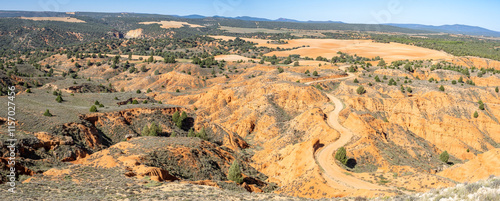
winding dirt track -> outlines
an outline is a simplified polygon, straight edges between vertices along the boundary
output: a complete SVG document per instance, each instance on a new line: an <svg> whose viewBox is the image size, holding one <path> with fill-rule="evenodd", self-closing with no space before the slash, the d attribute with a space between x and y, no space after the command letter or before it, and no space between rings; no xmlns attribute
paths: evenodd
<svg viewBox="0 0 500 201"><path fill-rule="evenodd" d="M336 141L327 145L315 154L316 159L319 165L323 169L325 180L333 187L340 185L352 189L382 190L387 190L391 188L378 185L364 181L348 175L343 172L347 172L337 165L334 158L333 153L339 148L347 144L353 136L353 133L349 130L341 125L338 121L339 113L344 109L343 106L342 101L331 94L326 94L335 105L335 109L328 114L328 118L327 122L331 128L337 130L340 134L340 138ZM347 77L313 81L304 84L310 84L320 82L335 80L340 80L349 79L354 77L354 75L349 73Z"/></svg>

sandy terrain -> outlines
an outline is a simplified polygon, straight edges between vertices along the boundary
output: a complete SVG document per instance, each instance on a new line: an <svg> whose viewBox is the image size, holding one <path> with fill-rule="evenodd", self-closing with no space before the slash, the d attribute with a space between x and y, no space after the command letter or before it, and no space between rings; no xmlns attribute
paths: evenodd
<svg viewBox="0 0 500 201"><path fill-rule="evenodd" d="M161 26L161 28L169 29L170 28L179 28L184 26L184 25L192 27L202 27L204 26L194 24L190 24L186 22L174 21L161 21L159 22L141 22L138 24L147 24L145 25L154 24L160 24Z"/></svg>
<svg viewBox="0 0 500 201"><path fill-rule="evenodd" d="M234 61L242 60L246 62L247 61L252 59L250 58L238 55L217 55L219 56L215 56L216 61L217 60Z"/></svg>
<svg viewBox="0 0 500 201"><path fill-rule="evenodd" d="M75 18L69 17L20 17L20 19L25 19L37 21L60 21L64 22L81 23L86 23L86 22Z"/></svg>

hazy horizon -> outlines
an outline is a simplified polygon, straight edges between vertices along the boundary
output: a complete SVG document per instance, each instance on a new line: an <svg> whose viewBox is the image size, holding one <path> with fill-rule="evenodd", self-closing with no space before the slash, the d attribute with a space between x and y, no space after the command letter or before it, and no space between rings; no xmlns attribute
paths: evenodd
<svg viewBox="0 0 500 201"><path fill-rule="evenodd" d="M84 2L67 0L22 0L14 2L4 2L1 10L24 11L85 12L121 12L175 15L192 15L233 17L244 16L272 19L284 18L305 21L341 21L347 23L378 24L392 23L405 24L418 24L439 26L456 24L476 26L500 32L500 24L496 23L494 19L500 19L500 14L495 10L500 7L500 2L485 0L472 2L464 1L440 1L388 0L380 2L372 2L365 0L352 1L348 2L338 1L315 0L306 2L294 0L290 1L268 1L218 0L204 1L200 0L188 1L165 1L153 0L137 1L127 0L119 2L89 0Z"/></svg>

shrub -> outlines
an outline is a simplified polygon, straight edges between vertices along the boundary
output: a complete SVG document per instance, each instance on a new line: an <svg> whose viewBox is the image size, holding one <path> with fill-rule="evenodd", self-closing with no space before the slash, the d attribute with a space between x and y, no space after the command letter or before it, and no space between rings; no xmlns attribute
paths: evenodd
<svg viewBox="0 0 500 201"><path fill-rule="evenodd" d="M377 66L384 67L382 66L386 66L386 63L383 59L379 61Z"/></svg>
<svg viewBox="0 0 500 201"><path fill-rule="evenodd" d="M174 114L172 116L172 118L173 122L177 122L180 116L179 112L178 111L174 112Z"/></svg>
<svg viewBox="0 0 500 201"><path fill-rule="evenodd" d="M183 127L183 123L186 118L187 118L187 115L184 110L182 113L175 123L177 124L175 125L179 128L182 128ZM193 136L194 138L194 135Z"/></svg>
<svg viewBox="0 0 500 201"><path fill-rule="evenodd" d="M439 156L439 158L442 162L447 163L449 159L449 155L447 151L442 152Z"/></svg>
<svg viewBox="0 0 500 201"><path fill-rule="evenodd" d="M147 104L148 102L149 101L145 100L144 99L143 104Z"/></svg>
<svg viewBox="0 0 500 201"><path fill-rule="evenodd" d="M359 83L359 82L356 77L353 82L355 83Z"/></svg>
<svg viewBox="0 0 500 201"><path fill-rule="evenodd" d="M480 100L478 101L479 107L480 110L484 110L485 108L484 107L484 103Z"/></svg>
<svg viewBox="0 0 500 201"><path fill-rule="evenodd" d="M196 138L197 137L203 140L207 140L208 138L206 134L205 128L203 126L200 131L196 134Z"/></svg>
<svg viewBox="0 0 500 201"><path fill-rule="evenodd" d="M194 133L194 129L192 127L188 132L187 138L188 137L194 137L197 135Z"/></svg>
<svg viewBox="0 0 500 201"><path fill-rule="evenodd" d="M31 90L28 88L26 91L26 93L31 93Z"/></svg>
<svg viewBox="0 0 500 201"><path fill-rule="evenodd" d="M133 100L132 103L133 104L139 104L137 100Z"/></svg>
<svg viewBox="0 0 500 201"><path fill-rule="evenodd" d="M162 133L162 129L161 126L160 126L153 122L149 128L149 130L148 135L151 136L157 136L161 134Z"/></svg>
<svg viewBox="0 0 500 201"><path fill-rule="evenodd" d="M96 100L94 103L94 105L99 105L100 103L100 102Z"/></svg>
<svg viewBox="0 0 500 201"><path fill-rule="evenodd" d="M92 112L97 112L98 111L96 106L94 105L92 105L89 111Z"/></svg>
<svg viewBox="0 0 500 201"><path fill-rule="evenodd" d="M453 80L452 79L452 83L453 85L457 84L457 81Z"/></svg>
<svg viewBox="0 0 500 201"><path fill-rule="evenodd" d="M170 134L170 137L176 137L176 135L177 135L175 131L171 131L173 132Z"/></svg>
<svg viewBox="0 0 500 201"><path fill-rule="evenodd" d="M60 95L58 95L56 99L57 102L60 103L63 101L62 96Z"/></svg>
<svg viewBox="0 0 500 201"><path fill-rule="evenodd" d="M359 95L361 95L365 93L366 91L363 86L359 86L356 91Z"/></svg>
<svg viewBox="0 0 500 201"><path fill-rule="evenodd" d="M138 89L136 92L138 94L142 93L140 92L142 91Z"/></svg>
<svg viewBox="0 0 500 201"><path fill-rule="evenodd" d="M378 75L374 77L375 81L377 82L381 82L380 78L378 76Z"/></svg>
<svg viewBox="0 0 500 201"><path fill-rule="evenodd" d="M99 103L99 106L100 108L105 106L101 103L100 105Z"/></svg>
<svg viewBox="0 0 500 201"><path fill-rule="evenodd" d="M445 89L443 85L442 84L439 88L440 91L445 91Z"/></svg>
<svg viewBox="0 0 500 201"><path fill-rule="evenodd" d="M278 73L283 73L284 71L284 69L280 67L276 68L278 69Z"/></svg>
<svg viewBox="0 0 500 201"><path fill-rule="evenodd" d="M148 88L146 93L149 93L153 91L149 88Z"/></svg>
<svg viewBox="0 0 500 201"><path fill-rule="evenodd" d="M311 71L307 70L306 69L305 74L309 74L310 72Z"/></svg>
<svg viewBox="0 0 500 201"><path fill-rule="evenodd" d="M498 85L495 89L495 93L496 91L498 94L499 90L499 88Z"/></svg>
<svg viewBox="0 0 500 201"><path fill-rule="evenodd" d="M392 85L396 86L398 84L396 82L392 77L389 81L388 85L391 86Z"/></svg>
<svg viewBox="0 0 500 201"><path fill-rule="evenodd" d="M146 125L145 125L142 130L141 133L142 136L148 136L149 134L149 127Z"/></svg>
<svg viewBox="0 0 500 201"><path fill-rule="evenodd" d="M181 91L178 89L176 89L176 92L179 93Z"/></svg>
<svg viewBox="0 0 500 201"><path fill-rule="evenodd" d="M43 115L46 116L50 117L53 116L47 108Z"/></svg>
<svg viewBox="0 0 500 201"><path fill-rule="evenodd" d="M411 87L407 87L407 89L406 90L410 93L412 93L412 88Z"/></svg>
<svg viewBox="0 0 500 201"><path fill-rule="evenodd" d="M478 112L476 110L474 114L473 113L474 118L478 118Z"/></svg>
<svg viewBox="0 0 500 201"><path fill-rule="evenodd" d="M294 64L294 66L299 66L300 65L298 61L295 61Z"/></svg>
<svg viewBox="0 0 500 201"><path fill-rule="evenodd" d="M319 75L317 71L314 71L313 74L313 76L318 76Z"/></svg>
<svg viewBox="0 0 500 201"><path fill-rule="evenodd" d="M238 162L236 161L238 160L234 160L232 164L229 169L228 175L228 179L229 179L239 184L241 184L243 181L243 176L242 176L240 167Z"/></svg>
<svg viewBox="0 0 500 201"><path fill-rule="evenodd" d="M346 149L344 147L340 147L336 152L335 157L335 159L339 161L340 162L345 165L347 162Z"/></svg>

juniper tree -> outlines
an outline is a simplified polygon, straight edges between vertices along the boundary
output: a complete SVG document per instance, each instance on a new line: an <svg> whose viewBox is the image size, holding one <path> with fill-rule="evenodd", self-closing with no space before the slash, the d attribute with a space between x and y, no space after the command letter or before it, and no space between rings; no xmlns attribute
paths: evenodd
<svg viewBox="0 0 500 201"><path fill-rule="evenodd" d="M480 110L484 110L485 108L484 107L484 103L480 100L478 101L479 107Z"/></svg>
<svg viewBox="0 0 500 201"><path fill-rule="evenodd" d="M60 95L58 95L56 99L57 102L60 103L63 101L62 96Z"/></svg>
<svg viewBox="0 0 500 201"><path fill-rule="evenodd" d="M243 176L242 176L240 167L238 162L236 161L238 160L234 160L232 164L229 169L228 175L228 179L233 181L239 184L243 182Z"/></svg>
<svg viewBox="0 0 500 201"><path fill-rule="evenodd" d="M97 112L97 107L94 105L93 104L89 110L91 112Z"/></svg>
<svg viewBox="0 0 500 201"><path fill-rule="evenodd" d="M53 116L47 108L43 115L46 116L50 117Z"/></svg>
<svg viewBox="0 0 500 201"><path fill-rule="evenodd" d="M196 133L195 135L194 130L193 128L190 128L188 132L187 138L188 137L196 137Z"/></svg>
<svg viewBox="0 0 500 201"><path fill-rule="evenodd" d="M356 91L359 95L361 95L365 93L366 91L363 86L359 86Z"/></svg>
<svg viewBox="0 0 500 201"><path fill-rule="evenodd" d="M150 130L148 126L149 125L145 125L142 130L141 133L142 136L148 136L150 132Z"/></svg>
<svg viewBox="0 0 500 201"><path fill-rule="evenodd" d="M442 152L439 156L439 158L442 162L447 163L449 159L449 155L447 151Z"/></svg>
<svg viewBox="0 0 500 201"><path fill-rule="evenodd" d="M442 84L439 88L440 91L445 91L445 89L443 85Z"/></svg>
<svg viewBox="0 0 500 201"><path fill-rule="evenodd" d="M339 161L340 162L345 165L347 162L346 149L343 147L339 147L341 148L337 149L335 156L335 159Z"/></svg>

